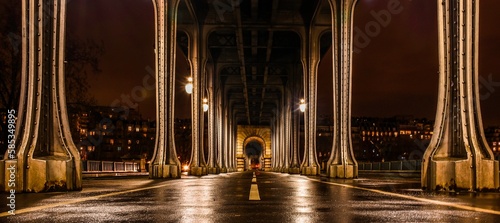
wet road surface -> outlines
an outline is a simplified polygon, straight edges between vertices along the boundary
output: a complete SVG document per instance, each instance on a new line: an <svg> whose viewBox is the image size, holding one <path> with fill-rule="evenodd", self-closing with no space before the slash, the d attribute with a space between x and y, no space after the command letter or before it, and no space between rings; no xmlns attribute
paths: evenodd
<svg viewBox="0 0 500 223"><path fill-rule="evenodd" d="M352 180L334 180L322 177L312 177L275 173L249 172L212 175L201 177L184 176L179 180L153 180L143 176L139 177L99 178L84 179L84 189L79 192L67 192L28 194L16 194L16 215L12 216L7 213L9 209L3 204L1 208L0 222L197 222L359 222L500 222L500 193L434 193L424 192L419 189L419 179L412 178L369 176ZM6 198L3 203L8 203Z"/></svg>

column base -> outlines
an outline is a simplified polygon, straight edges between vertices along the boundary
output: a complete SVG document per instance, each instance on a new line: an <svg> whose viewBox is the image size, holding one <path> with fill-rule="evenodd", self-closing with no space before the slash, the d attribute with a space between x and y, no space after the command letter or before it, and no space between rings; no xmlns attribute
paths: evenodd
<svg viewBox="0 0 500 223"><path fill-rule="evenodd" d="M76 166L81 164L79 160L37 159L29 159L29 168L23 169L18 168L17 160L0 160L0 171L3 172L1 176L2 183L0 190L3 191L8 192L12 189L16 190L16 192L45 192L68 191L79 191L82 189L81 166ZM15 185L10 184L8 183L14 181ZM19 179L24 175L24 180ZM79 164L75 164L76 161ZM22 173L19 171L25 171Z"/></svg>
<svg viewBox="0 0 500 223"><path fill-rule="evenodd" d="M208 174L220 174L221 170L220 172L220 168L216 167L212 167L208 168Z"/></svg>
<svg viewBox="0 0 500 223"><path fill-rule="evenodd" d="M301 173L302 175L311 176L315 176L319 174L320 172L319 167L304 167L301 169Z"/></svg>
<svg viewBox="0 0 500 223"><path fill-rule="evenodd" d="M228 169L226 168L220 168L220 173L228 173Z"/></svg>
<svg viewBox="0 0 500 223"><path fill-rule="evenodd" d="M288 173L291 174L300 174L301 172L300 173L300 168L298 167L292 167L291 169L290 167Z"/></svg>
<svg viewBox="0 0 500 223"><path fill-rule="evenodd" d="M424 176L422 176L422 188L425 190L448 191L475 191L477 190L482 191L499 190L499 162L492 160L480 160L476 169L472 169L472 159L461 159L461 160L450 158L437 160L430 160L429 167L427 174L427 181L424 180Z"/></svg>
<svg viewBox="0 0 500 223"><path fill-rule="evenodd" d="M189 175L196 176L203 176L208 174L207 169L206 167L190 167L189 174Z"/></svg>
<svg viewBox="0 0 500 223"><path fill-rule="evenodd" d="M333 178L339 178L348 179L357 178L358 176L358 166L352 165L333 164L329 166L328 167L328 177Z"/></svg>
<svg viewBox="0 0 500 223"><path fill-rule="evenodd" d="M176 179L181 177L181 171L180 166L172 164L166 165L161 165L155 164L157 165L153 165L150 169L149 177L153 179L170 178L174 178Z"/></svg>
<svg viewBox="0 0 500 223"><path fill-rule="evenodd" d="M285 167L284 167L281 169L281 173L288 173L289 172L289 168Z"/></svg>

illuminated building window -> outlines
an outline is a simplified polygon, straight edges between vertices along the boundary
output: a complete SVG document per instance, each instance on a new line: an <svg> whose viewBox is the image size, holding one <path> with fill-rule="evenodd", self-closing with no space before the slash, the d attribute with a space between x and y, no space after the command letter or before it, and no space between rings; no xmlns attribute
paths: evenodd
<svg viewBox="0 0 500 223"><path fill-rule="evenodd" d="M91 131L90 134L92 136L96 135L95 134L95 131Z"/></svg>
<svg viewBox="0 0 500 223"><path fill-rule="evenodd" d="M114 139L110 139L110 141L109 141L111 145L114 145Z"/></svg>
<svg viewBox="0 0 500 223"><path fill-rule="evenodd" d="M139 144L141 142L138 140L136 140L136 144Z"/></svg>
<svg viewBox="0 0 500 223"><path fill-rule="evenodd" d="M117 147L117 151L121 151L122 148L121 147Z"/></svg>
<svg viewBox="0 0 500 223"><path fill-rule="evenodd" d="M102 127L105 131L107 129L107 125L103 125Z"/></svg>
<svg viewBox="0 0 500 223"><path fill-rule="evenodd" d="M128 141L128 145L131 145L132 144L132 140L129 139Z"/></svg>
<svg viewBox="0 0 500 223"><path fill-rule="evenodd" d="M144 136L146 139L147 135L148 134L143 134L143 138Z"/></svg>
<svg viewBox="0 0 500 223"><path fill-rule="evenodd" d="M497 150L497 148L495 147L493 147L493 151L496 152Z"/></svg>
<svg viewBox="0 0 500 223"><path fill-rule="evenodd" d="M497 142L493 142L493 146L497 146Z"/></svg>
<svg viewBox="0 0 500 223"><path fill-rule="evenodd" d="M140 130L140 128L138 127L136 127L136 132L139 132Z"/></svg>
<svg viewBox="0 0 500 223"><path fill-rule="evenodd" d="M132 130L132 126L128 126L127 130L128 128L128 132L131 132Z"/></svg>
<svg viewBox="0 0 500 223"><path fill-rule="evenodd" d="M366 137L363 137L362 140L365 141L366 141Z"/></svg>
<svg viewBox="0 0 500 223"><path fill-rule="evenodd" d="M129 146L126 148L129 150L132 148Z"/></svg>

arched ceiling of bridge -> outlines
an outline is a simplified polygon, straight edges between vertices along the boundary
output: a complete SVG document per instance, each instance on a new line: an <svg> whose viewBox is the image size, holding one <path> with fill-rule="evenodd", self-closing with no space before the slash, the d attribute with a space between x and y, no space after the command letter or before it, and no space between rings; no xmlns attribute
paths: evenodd
<svg viewBox="0 0 500 223"><path fill-rule="evenodd" d="M328 1L312 0L201 0L197 1L183 0L179 7L178 20L179 28L188 27L196 21L208 31L207 45L209 62L215 64L216 83L223 87L224 93L228 100L230 109L239 125L270 125L277 109L283 98L285 86L292 81L301 81L302 75L301 52L301 37L299 33L314 20L314 26L331 26L331 16ZM327 51L331 44L331 31L328 35L322 35L320 46L321 57ZM184 54L188 53L188 35L180 31L178 37L178 43ZM235 2L234 8L230 2Z"/></svg>

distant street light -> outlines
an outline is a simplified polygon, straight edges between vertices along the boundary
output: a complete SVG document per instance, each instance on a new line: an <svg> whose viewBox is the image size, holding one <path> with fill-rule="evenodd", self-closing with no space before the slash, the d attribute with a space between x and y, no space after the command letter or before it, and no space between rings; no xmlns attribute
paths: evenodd
<svg viewBox="0 0 500 223"><path fill-rule="evenodd" d="M207 112L209 108L208 101L208 100L209 99L205 98L203 100L203 111L206 112Z"/></svg>
<svg viewBox="0 0 500 223"><path fill-rule="evenodd" d="M188 94L191 94L193 90L193 86L192 81L193 81L192 77L190 77L188 78L188 82L185 86L185 89Z"/></svg>
<svg viewBox="0 0 500 223"><path fill-rule="evenodd" d="M305 99L301 99L300 102L300 106L299 107L301 112L305 112L306 108L306 106Z"/></svg>

